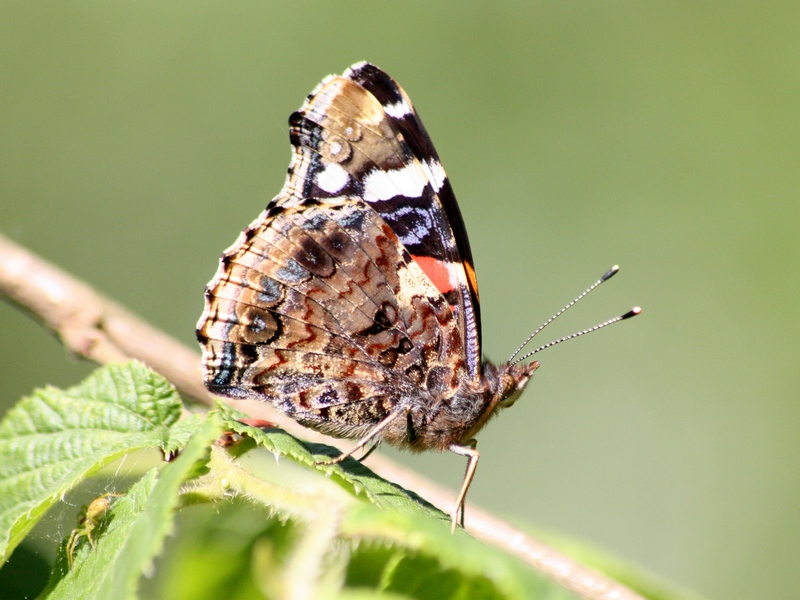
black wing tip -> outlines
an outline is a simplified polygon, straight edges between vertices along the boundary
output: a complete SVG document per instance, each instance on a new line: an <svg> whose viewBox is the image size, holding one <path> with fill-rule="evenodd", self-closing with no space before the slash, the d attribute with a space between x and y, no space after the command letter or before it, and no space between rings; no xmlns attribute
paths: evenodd
<svg viewBox="0 0 800 600"><path fill-rule="evenodd" d="M362 77L368 76L375 73L380 73L385 75L384 71L369 61L363 60L355 63L345 70L343 76L349 78L357 80Z"/></svg>

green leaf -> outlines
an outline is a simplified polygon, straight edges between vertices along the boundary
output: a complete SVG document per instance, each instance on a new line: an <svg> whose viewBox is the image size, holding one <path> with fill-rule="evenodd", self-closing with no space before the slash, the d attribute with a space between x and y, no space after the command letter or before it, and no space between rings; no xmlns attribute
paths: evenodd
<svg viewBox="0 0 800 600"><path fill-rule="evenodd" d="M536 598L563 599L576 597L515 558L480 543L461 530L452 536L447 516L402 488L379 477L356 460L347 460L338 465L320 465L315 462L337 455L339 451L327 446L305 443L278 429L259 429L228 419L226 427L252 438L275 454L289 457L300 464L310 466L335 480L351 494L343 498L326 488L327 480L321 480L312 492L307 483L294 487L286 478L282 489L249 475L233 463L226 465L212 459L212 473L222 473L229 488L283 518L289 518L297 524L292 549L285 549L277 565L260 564L256 572L263 576L259 587L274 586L282 579L284 587L301 580L307 584L317 578L316 593L326 588L351 589L370 584L377 589L411 597L452 598ZM325 575L322 565L340 565L344 562L347 575L338 580ZM342 553L342 542L352 550ZM233 416L222 409L225 417ZM353 588L345 580L354 582Z"/></svg>
<svg viewBox="0 0 800 600"><path fill-rule="evenodd" d="M340 454L339 450L328 445L304 442L281 429L268 429L253 427L238 421L239 413L224 405L220 405L219 411L226 423L227 428L250 438L277 456L286 456L299 463L313 468L325 474L354 495L364 495L376 506L432 516L443 521L449 521L449 516L439 510L415 494L378 476L360 462L351 457L336 465L325 465L320 463Z"/></svg>
<svg viewBox="0 0 800 600"><path fill-rule="evenodd" d="M447 598L526 598L571 599L575 596L516 558L476 540L462 530L452 535L447 524L402 512L379 510L374 506L361 503L355 505L345 513L340 526L342 536L357 543L360 553L375 553L375 545L382 545L395 551L384 559L379 585L379 589L416 597Z"/></svg>
<svg viewBox="0 0 800 600"><path fill-rule="evenodd" d="M161 551L165 538L173 529L174 512L180 502L179 490L184 483L196 475L199 466L208 463L210 445L222 432L222 422L213 412L191 438L179 457L161 470L153 469L130 488L129 492L112 506L107 527L97 541L95 549L84 543L76 555L74 567L43 596L52 600L79 598L90 600L135 598L139 577L151 573L153 559Z"/></svg>
<svg viewBox="0 0 800 600"><path fill-rule="evenodd" d="M253 568L252 557L254 541L271 523L275 530L273 539L288 528L283 524L267 519L264 508L241 500L234 500L186 507L176 514L177 535L170 539L166 551L158 560L155 576L141 579L140 598L168 598L172 600L197 600L201 598L224 598L228 600L248 600L261 597L252 577Z"/></svg>
<svg viewBox="0 0 800 600"><path fill-rule="evenodd" d="M51 506L78 483L122 455L143 448L175 449L181 437L173 437L170 428L180 417L181 403L178 394L167 381L137 362L100 368L79 385L64 391L50 387L36 391L16 405L0 423L0 560L4 562L14 549Z"/></svg>

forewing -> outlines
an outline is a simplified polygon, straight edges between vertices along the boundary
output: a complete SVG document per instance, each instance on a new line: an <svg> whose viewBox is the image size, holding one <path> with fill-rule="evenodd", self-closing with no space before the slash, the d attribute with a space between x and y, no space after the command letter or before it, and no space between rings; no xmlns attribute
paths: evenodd
<svg viewBox="0 0 800 600"><path fill-rule="evenodd" d="M358 197L368 203L392 229L433 285L447 298L458 324L469 377L476 381L480 372L480 322L477 284L466 230L450 184L432 143L408 96L386 73L369 63L358 63L339 76L328 76L309 96L301 109L290 117L291 135L294 154L286 184L272 204L287 206L301 204L308 198Z"/></svg>

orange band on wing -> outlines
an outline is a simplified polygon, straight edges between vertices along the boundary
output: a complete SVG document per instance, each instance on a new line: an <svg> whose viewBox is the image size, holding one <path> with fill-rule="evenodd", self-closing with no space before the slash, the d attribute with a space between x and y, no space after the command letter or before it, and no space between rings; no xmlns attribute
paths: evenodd
<svg viewBox="0 0 800 600"><path fill-rule="evenodd" d="M478 291L477 278L473 267L471 263L465 261L463 263L466 273L468 279L476 300L478 300L479 296Z"/></svg>
<svg viewBox="0 0 800 600"><path fill-rule="evenodd" d="M456 289L457 282L451 279L451 272L449 271L447 262L429 257L425 256L416 256L412 255L413 258L428 277L441 294L445 294Z"/></svg>

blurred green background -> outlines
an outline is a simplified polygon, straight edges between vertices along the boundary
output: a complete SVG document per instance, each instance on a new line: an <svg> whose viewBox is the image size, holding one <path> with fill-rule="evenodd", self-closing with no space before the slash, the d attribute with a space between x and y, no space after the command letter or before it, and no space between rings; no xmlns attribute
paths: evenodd
<svg viewBox="0 0 800 600"><path fill-rule="evenodd" d="M508 518L590 541L712 598L795 598L800 588L800 418L798 353L800 236L800 3L469 2L350 3L116 2L48 3L5 0L0 6L0 231L89 282L187 344L192 344L205 283L213 276L219 255L279 190L290 158L286 120L323 76L366 58L396 77L416 103L454 185L470 234L481 286L485 353L503 361L527 334L614 263L622 265L621 274L546 332L549 340L641 304L645 313L638 319L546 352L528 393L480 435L482 459L469 499ZM2 410L38 385L74 385L90 371L31 320L7 304L0 304ZM456 487L463 472L463 460L449 455L410 456L384 449L437 481Z"/></svg>

